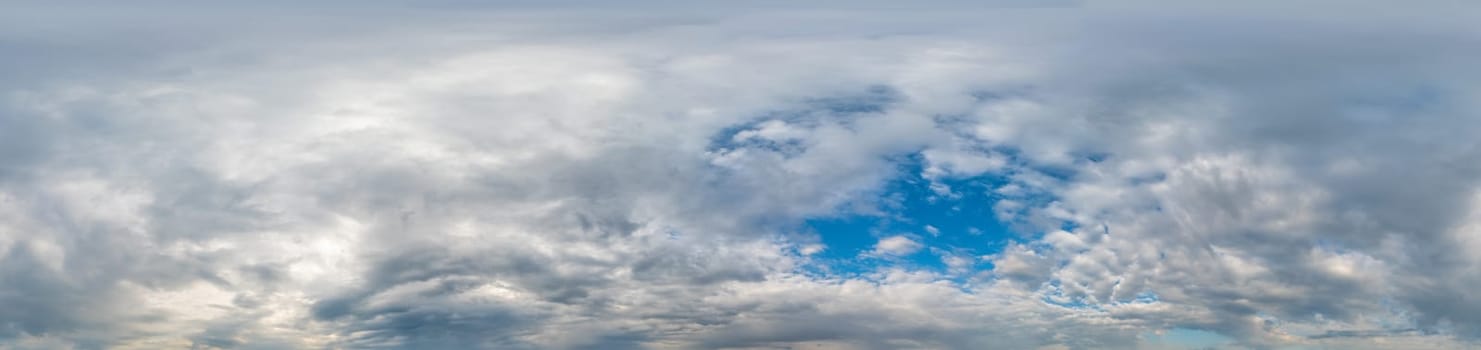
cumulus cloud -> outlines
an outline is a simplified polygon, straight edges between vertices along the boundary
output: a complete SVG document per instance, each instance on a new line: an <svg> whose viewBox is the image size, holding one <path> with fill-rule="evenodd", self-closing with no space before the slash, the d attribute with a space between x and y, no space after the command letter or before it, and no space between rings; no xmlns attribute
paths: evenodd
<svg viewBox="0 0 1481 350"><path fill-rule="evenodd" d="M0 348L551 348L555 349L824 348L856 349L939 348L1180 348L1178 332L1217 335L1233 348L1450 348L1474 346L1480 336L1481 211L1478 89L1476 11L1345 2L1340 15L1319 4L1173 5L1161 2L973 2L823 4L803 7L768 2L712 8L654 2L631 5L376 1L298 6L284 3L184 5L20 2L0 20L0 170ZM991 212L965 213L1002 222L1003 234L967 233L916 221L930 236L808 230L808 220L852 215L884 216L903 203L885 189L901 179L919 180L940 202L989 197ZM826 235L842 235L868 253L836 260Z"/></svg>
<svg viewBox="0 0 1481 350"><path fill-rule="evenodd" d="M908 237L901 235L896 236L892 236L881 239L876 243L874 253L889 255L905 255L913 253L922 248L922 245Z"/></svg>

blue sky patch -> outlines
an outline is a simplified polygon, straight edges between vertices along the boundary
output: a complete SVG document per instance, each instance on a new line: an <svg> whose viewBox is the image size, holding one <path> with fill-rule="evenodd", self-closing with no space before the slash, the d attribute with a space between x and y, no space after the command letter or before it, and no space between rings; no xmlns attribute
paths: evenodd
<svg viewBox="0 0 1481 350"><path fill-rule="evenodd" d="M1158 335L1153 335L1146 338L1152 343L1188 349L1194 349L1213 348L1232 344L1233 340L1226 336L1213 332L1202 330L1183 328L1175 328Z"/></svg>
<svg viewBox="0 0 1481 350"><path fill-rule="evenodd" d="M968 259L970 270L981 270L991 267L979 257L1001 251L1008 242L1019 237L994 217L993 206L1001 198L991 191L1007 183L1007 179L998 173L958 179L938 179L934 182L921 176L923 164L919 157L906 157L897 168L898 176L884 185L877 195L877 213L846 212L838 216L813 218L805 221L805 229L818 235L827 248L812 257L829 266L831 272L848 274L869 272L880 266L892 265L939 270L947 270L943 255ZM873 250L883 239L901 235L919 244L920 248L903 255L879 254ZM951 187L953 195L943 197L931 188L933 184Z"/></svg>

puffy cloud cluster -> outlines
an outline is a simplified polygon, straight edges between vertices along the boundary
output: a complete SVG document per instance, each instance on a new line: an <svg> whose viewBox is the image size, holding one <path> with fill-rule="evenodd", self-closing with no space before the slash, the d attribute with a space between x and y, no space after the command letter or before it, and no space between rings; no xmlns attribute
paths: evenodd
<svg viewBox="0 0 1481 350"><path fill-rule="evenodd" d="M442 3L425 6L381 2L364 6L205 8L16 5L24 11L0 16L0 72L14 78L0 84L0 348L555 348L559 349L818 348L861 349L932 348L1185 348L1179 333L1216 334L1227 348L1448 348L1474 346L1481 330L1481 142L1477 32L1465 20L1412 9L1355 12L1351 17L1285 12L1286 7L1197 8L1111 7L1095 2L1062 8L940 3L936 9L898 17L882 4L790 11L778 4L676 11ZM889 203L881 188L896 178L923 178L944 201L974 190L995 199L990 215L1015 230L1012 239L977 242L998 252L972 257L931 245L945 230L883 236L857 258L868 270L855 274L829 273L813 256L829 248L802 223L811 218L877 212ZM888 262L911 253L936 256L949 268L938 270ZM947 180L1000 179L994 186L946 186ZM917 173L899 165L908 158L922 162Z"/></svg>

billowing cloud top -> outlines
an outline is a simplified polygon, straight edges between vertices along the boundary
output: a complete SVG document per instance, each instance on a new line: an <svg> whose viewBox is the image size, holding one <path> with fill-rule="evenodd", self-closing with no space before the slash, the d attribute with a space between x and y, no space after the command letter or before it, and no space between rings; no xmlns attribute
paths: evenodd
<svg viewBox="0 0 1481 350"><path fill-rule="evenodd" d="M475 349L1318 349L1439 349L1481 347L1481 31L1481 7L1468 2L1383 3L1368 1L1194 5L1158 1L758 2L704 6L692 2L338 1L317 2L16 2L0 12L0 349Z"/></svg>

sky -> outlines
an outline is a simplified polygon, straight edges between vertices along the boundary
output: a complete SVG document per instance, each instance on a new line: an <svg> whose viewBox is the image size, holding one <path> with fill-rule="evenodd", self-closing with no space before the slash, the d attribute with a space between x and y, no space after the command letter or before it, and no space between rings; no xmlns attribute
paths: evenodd
<svg viewBox="0 0 1481 350"><path fill-rule="evenodd" d="M146 1L0 0L0 349L1481 349L1481 65L1481 3L1466 1L1182 1L1160 0L692 1L498 0Z"/></svg>

